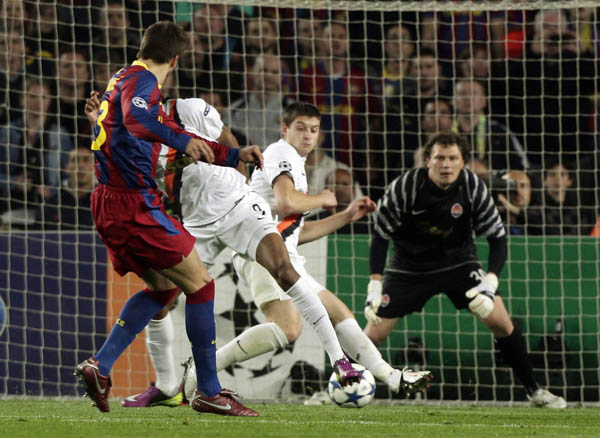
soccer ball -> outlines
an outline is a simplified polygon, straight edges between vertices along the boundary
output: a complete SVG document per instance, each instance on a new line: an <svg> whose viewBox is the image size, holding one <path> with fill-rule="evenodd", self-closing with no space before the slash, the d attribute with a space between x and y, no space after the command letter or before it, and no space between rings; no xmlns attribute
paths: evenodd
<svg viewBox="0 0 600 438"><path fill-rule="evenodd" d="M329 380L328 387L328 393L332 401L340 407L353 408L360 408L365 406L370 403L374 396L376 388L375 380L371 372L361 365L352 363L354 369L361 372L362 377L360 383L355 383L342 387L335 372L333 372Z"/></svg>

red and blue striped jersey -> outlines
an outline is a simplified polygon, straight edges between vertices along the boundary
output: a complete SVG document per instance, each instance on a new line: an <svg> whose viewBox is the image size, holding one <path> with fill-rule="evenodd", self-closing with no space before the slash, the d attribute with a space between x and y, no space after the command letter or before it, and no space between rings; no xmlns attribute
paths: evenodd
<svg viewBox="0 0 600 438"><path fill-rule="evenodd" d="M157 188L155 177L158 157L161 149L161 143L183 152L192 137L199 137L182 129L177 123L162 110L160 103L162 98L156 77L142 62L136 61L131 65L122 69L113 76L104 93L94 131L94 141L92 145L96 160L95 167L96 176L99 183L121 188L134 189ZM238 160L238 150L202 138L213 149L215 157L215 164L236 167Z"/></svg>

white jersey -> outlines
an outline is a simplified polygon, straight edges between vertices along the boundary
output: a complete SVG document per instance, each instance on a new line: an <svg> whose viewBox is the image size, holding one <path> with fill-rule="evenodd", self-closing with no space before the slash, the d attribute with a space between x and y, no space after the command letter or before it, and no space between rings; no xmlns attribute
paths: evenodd
<svg viewBox="0 0 600 438"><path fill-rule="evenodd" d="M283 217L277 209L275 197L272 186L275 179L283 173L289 174L293 180L295 189L303 193L308 193L308 187L305 166L306 158L301 157L295 148L282 139L268 146L264 152L264 170L255 170L250 183L250 188L267 201L271 209L274 219L278 224L278 229L284 240L289 253L297 254L297 249L299 234L304 222L304 214L295 214Z"/></svg>
<svg viewBox="0 0 600 438"><path fill-rule="evenodd" d="M181 205L184 224L191 226L200 226L214 222L228 213L249 190L244 176L234 168L208 164L200 161L195 164L188 165L183 169L179 199ZM217 111L205 101L199 98L189 98L166 102L164 110L172 117L181 123L186 130L214 141L221 135L223 123ZM168 147L163 145L159 159L161 165L166 168L167 154L171 151L170 156L174 156L173 151Z"/></svg>

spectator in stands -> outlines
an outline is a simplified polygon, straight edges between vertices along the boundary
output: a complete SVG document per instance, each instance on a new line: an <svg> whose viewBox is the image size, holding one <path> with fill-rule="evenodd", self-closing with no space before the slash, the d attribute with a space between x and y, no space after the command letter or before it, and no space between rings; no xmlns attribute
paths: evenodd
<svg viewBox="0 0 600 438"><path fill-rule="evenodd" d="M514 170L507 173L506 177L515 182L516 188L508 193L508 197L501 193L496 196L497 201L496 205L500 212L504 213L508 232L512 235L522 235L526 234L526 230L529 222L527 211L531 202L532 194L531 180L527 174L522 171Z"/></svg>
<svg viewBox="0 0 600 438"><path fill-rule="evenodd" d="M401 123L395 116L387 125L391 131L401 131L410 136L401 141L405 148L415 149L418 145L408 144L412 140L411 136L418 135L421 130L419 121L424 113L425 105L432 99L436 98L449 99L451 95L448 82L443 75L442 67L432 51L428 49L421 49L412 57L406 83L402 88L404 92L400 94L402 113Z"/></svg>
<svg viewBox="0 0 600 438"><path fill-rule="evenodd" d="M38 1L37 7L29 7L28 12L29 16L25 26L25 41L27 53L27 72L49 77L55 75L53 60L58 57L57 42L59 40L56 7L54 2L47 0Z"/></svg>
<svg viewBox="0 0 600 438"><path fill-rule="evenodd" d="M350 169L346 166L342 164L341 166L336 168L330 172L326 179L324 188L333 192L337 201L337 206L333 209L321 209L311 212L308 216L312 219L323 219L344 210L352 201L363 196L360 186L355 182ZM336 231L341 234L354 233L368 233L370 221L367 217L346 225Z"/></svg>
<svg viewBox="0 0 600 438"><path fill-rule="evenodd" d="M98 9L98 16L95 22L95 34L93 41L95 50L107 50L120 52L127 64L133 62L136 58L137 51L140 43L139 33L133 30L123 0L107 0L105 8Z"/></svg>
<svg viewBox="0 0 600 438"><path fill-rule="evenodd" d="M337 202L337 206L334 211L335 212L343 211L353 200L357 198L357 191L351 171L349 169L340 167L336 169L328 175L325 186L335 194Z"/></svg>
<svg viewBox="0 0 600 438"><path fill-rule="evenodd" d="M382 89L386 113L402 114L403 110L400 97L403 95L403 85L408 74L411 63L411 58L415 52L415 45L414 38L408 26L401 23L394 23L388 27L385 33L384 48L384 64L382 74Z"/></svg>
<svg viewBox="0 0 600 438"><path fill-rule="evenodd" d="M471 146L471 159L477 158L486 161L489 168L496 171L509 170L522 170L528 168L528 161L523 148L517 137L503 124L486 114L487 99L483 85L479 81L462 79L455 86L454 100L455 120L452 127L454 131L466 136Z"/></svg>
<svg viewBox="0 0 600 438"><path fill-rule="evenodd" d="M21 97L24 93L25 77L25 53L26 49L23 37L20 32L15 30L9 31L0 31L0 125L4 125L7 121L22 118L21 109Z"/></svg>
<svg viewBox="0 0 600 438"><path fill-rule="evenodd" d="M24 0L3 0L0 4L0 23L2 23L2 27L7 31L17 31L21 35L23 35L25 26L25 17L26 19Z"/></svg>
<svg viewBox="0 0 600 438"><path fill-rule="evenodd" d="M593 228L597 217L595 209L581 206L578 191L574 186L573 171L570 165L555 159L551 159L544 165L542 188L542 196L538 205L529 209L528 214L528 233L536 235L589 235Z"/></svg>
<svg viewBox="0 0 600 438"><path fill-rule="evenodd" d="M102 94L111 78L117 71L126 66L126 62L125 59L120 51L110 51L100 50L94 56L92 65L93 89Z"/></svg>
<svg viewBox="0 0 600 438"><path fill-rule="evenodd" d="M193 35L198 34L200 46L204 48L210 59L209 65L216 71L222 71L228 69L230 58L237 44L237 39L228 35L227 20L227 5L206 4L194 12L193 21Z"/></svg>
<svg viewBox="0 0 600 438"><path fill-rule="evenodd" d="M322 20L316 17L300 17L296 19L295 45L296 43L295 60L295 73L298 75L310 67L314 69L317 58L320 56L319 49L322 44L322 31L323 29Z"/></svg>
<svg viewBox="0 0 600 438"><path fill-rule="evenodd" d="M26 81L26 90L23 106L23 118L18 119L3 127L0 132L0 199L5 200L4 209L20 210L26 218L26 222L32 222L39 204L50 198L59 188L68 151L72 148L72 143L66 129L58 124L57 120L49 112L51 101L51 87L41 80L31 78Z"/></svg>
<svg viewBox="0 0 600 438"><path fill-rule="evenodd" d="M444 67L452 68L452 61L456 60L463 47L474 41L482 41L490 44L494 58L499 59L504 57L505 12L501 11L440 11L436 12L424 12L421 16L422 29L421 40L421 46L433 49L442 60L446 61Z"/></svg>
<svg viewBox="0 0 600 438"><path fill-rule="evenodd" d="M262 149L280 139L282 109L288 105L293 100L285 94L287 90L282 89L282 61L278 55L259 55L256 59L253 67L249 73L248 81L250 89L246 96L233 103L230 108L231 120L227 124L242 132L251 144L258 144Z"/></svg>
<svg viewBox="0 0 600 438"><path fill-rule="evenodd" d="M422 124L426 106L431 100L440 99L450 99L451 93L447 86L447 82L443 76L441 65L431 50L423 49L416 53L411 59L407 78L402 80L398 93L396 105L389 105L390 99L387 99L386 107L396 108L386 114L386 138L387 150L385 154L386 163L384 167L388 172L388 176L385 186L400 172L409 169L414 165L413 159L415 150L426 143L421 143L423 130Z"/></svg>
<svg viewBox="0 0 600 438"><path fill-rule="evenodd" d="M350 42L346 23L333 21L323 28L323 56L315 67L310 67L301 73L300 98L318 107L322 114L321 129L325 134L325 139L322 147L328 155L356 170L362 167L360 181L368 184L369 178L366 167L368 150L367 144L375 144L375 140L367 143L367 135L381 130L381 109L370 84L363 70L349 63Z"/></svg>
<svg viewBox="0 0 600 438"><path fill-rule="evenodd" d="M58 97L55 110L59 120L59 124L67 129L72 136L72 143L88 143L91 141L90 137L91 129L84 112L85 102L90 93L90 82L89 65L86 57L83 51L79 50L64 50L59 58L58 77Z"/></svg>
<svg viewBox="0 0 600 438"><path fill-rule="evenodd" d="M180 57L179 66L176 72L179 84L179 89L181 97L187 98L196 96L199 90L214 90L220 92L225 92L228 87L228 81L227 76L221 66L225 61L226 53L217 51L217 53L212 52L211 45L222 40L218 38L214 41L205 34L206 30L196 31L192 31L189 24L184 27L188 32L191 43L190 50L185 53ZM218 49L219 50L226 50L226 44ZM209 23L201 22L208 26L212 19Z"/></svg>
<svg viewBox="0 0 600 438"><path fill-rule="evenodd" d="M247 56L247 60L246 64L251 66L254 56L260 54L279 54L278 43L278 37L279 33L277 28L277 24L275 20L267 17L256 17L248 20L246 27L246 34L244 40L245 55Z"/></svg>
<svg viewBox="0 0 600 438"><path fill-rule="evenodd" d="M42 222L41 226L46 229L94 229L90 206L90 196L95 184L94 169L94 155L88 146L79 146L68 152L68 161L66 167L67 178L60 190L51 197L40 208L40 218Z"/></svg>
<svg viewBox="0 0 600 438"><path fill-rule="evenodd" d="M214 90L222 93L229 92L228 102L239 99L246 90L244 76L246 72L243 59L234 57L240 45L239 34L232 27L233 23L228 20L229 6L217 4L206 4L194 12L192 32L190 36L193 45L192 50L194 58L193 67L196 72L188 72L188 76L194 79L193 83L182 81L180 75L180 87L182 87L182 97L196 97L197 88L191 94L185 93L183 87L193 87Z"/></svg>
<svg viewBox="0 0 600 438"><path fill-rule="evenodd" d="M569 28L567 12L562 9L543 9L535 17L534 34L527 47L526 56L521 60L512 63L509 78L509 96L515 96L509 101L511 118L510 125L515 132L522 134L529 160L533 164L540 168L546 153L589 152L594 150L594 142L591 129L588 123L593 110L593 96L598 88L598 79L596 61L592 52L585 51L584 46L578 43L573 33Z"/></svg>

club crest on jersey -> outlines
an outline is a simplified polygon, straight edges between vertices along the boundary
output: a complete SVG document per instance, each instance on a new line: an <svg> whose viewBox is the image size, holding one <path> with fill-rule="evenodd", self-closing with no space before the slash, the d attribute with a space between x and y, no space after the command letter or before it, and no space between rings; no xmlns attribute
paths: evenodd
<svg viewBox="0 0 600 438"><path fill-rule="evenodd" d="M146 101L141 97L137 96L132 99L133 106L134 105L139 108L146 109L148 108L148 105Z"/></svg>
<svg viewBox="0 0 600 438"><path fill-rule="evenodd" d="M387 294L383 294L381 300L381 307L387 307L389 304L391 300L390 301L390 296Z"/></svg>
<svg viewBox="0 0 600 438"><path fill-rule="evenodd" d="M284 161L279 162L278 167L283 171L290 171L291 173L292 168L291 164L287 161L284 160Z"/></svg>
<svg viewBox="0 0 600 438"><path fill-rule="evenodd" d="M451 208L451 214L454 219L459 218L463 213L463 208L461 204L459 203L455 203Z"/></svg>

